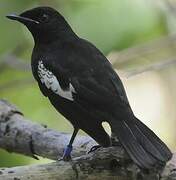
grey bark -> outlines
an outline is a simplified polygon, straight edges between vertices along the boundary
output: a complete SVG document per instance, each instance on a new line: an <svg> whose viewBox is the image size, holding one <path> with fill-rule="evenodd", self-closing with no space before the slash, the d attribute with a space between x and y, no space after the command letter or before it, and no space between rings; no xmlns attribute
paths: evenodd
<svg viewBox="0 0 176 180"><path fill-rule="evenodd" d="M71 136L70 134L64 133L49 129L46 126L38 124L24 118L21 112L14 106L8 103L7 101L1 100L0 103L0 147L10 152L15 152L30 156L32 157L37 158L36 154L37 155L51 159L55 160L61 158L65 147L68 143ZM86 151L96 144L90 137L84 136L79 136L75 139L74 146L75 146L72 155L74 157L82 155L86 153Z"/></svg>
<svg viewBox="0 0 176 180"><path fill-rule="evenodd" d="M84 155L78 158L74 158L71 162L66 162L60 161L47 164L26 166L17 167L9 168L0 168L0 180L44 180L75 180L79 179L92 180L160 180L176 180L176 168L175 163L176 158L175 154L172 160L171 160L162 172L145 172L138 169L136 165L131 162L124 152L122 148L118 147L119 148L112 148L100 149L93 153L92 154Z"/></svg>
<svg viewBox="0 0 176 180"><path fill-rule="evenodd" d="M118 146L119 147L102 148L92 153L88 154L86 153L95 142L91 138L84 136L78 136L74 144L74 148L72 156L73 158L71 162L67 162L59 161L48 164L25 166L9 168L0 168L0 180L25 180L29 179L38 180L47 179L54 180L59 179L63 180L86 179L107 180L111 179L118 180L159 180L157 179L166 180L176 179L176 155L174 155L171 161L161 171L154 169L148 172L140 170L131 160L122 147ZM44 126L37 124L25 119L20 111L14 106L3 100L0 100L0 147L10 152L15 152L27 155L36 158L36 155L49 158L54 160L61 158L65 145L69 142L70 135L65 133L61 133L47 128Z"/></svg>

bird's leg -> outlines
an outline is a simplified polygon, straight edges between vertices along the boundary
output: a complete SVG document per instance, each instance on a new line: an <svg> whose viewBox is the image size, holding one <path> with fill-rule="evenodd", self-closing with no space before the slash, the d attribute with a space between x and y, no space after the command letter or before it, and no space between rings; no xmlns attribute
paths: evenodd
<svg viewBox="0 0 176 180"><path fill-rule="evenodd" d="M65 149L64 148L64 152L63 155L62 160L67 161L71 160L71 156L72 146L74 140L77 134L79 129L78 128L74 128L74 131L72 135L69 143Z"/></svg>
<svg viewBox="0 0 176 180"><path fill-rule="evenodd" d="M113 132L111 135L111 146L122 146L118 139ZM103 146L100 145L96 145L92 147L88 152L88 154L95 151L101 147Z"/></svg>

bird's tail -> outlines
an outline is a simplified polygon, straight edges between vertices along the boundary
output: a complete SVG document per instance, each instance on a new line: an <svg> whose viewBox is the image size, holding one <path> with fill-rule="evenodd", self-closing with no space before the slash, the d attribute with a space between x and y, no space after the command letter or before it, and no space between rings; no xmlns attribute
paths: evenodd
<svg viewBox="0 0 176 180"><path fill-rule="evenodd" d="M111 127L113 134L115 134L127 152L135 163L142 168L146 169L150 169L155 166L158 165L163 165L170 159L171 159L172 155L171 151L168 148L157 136L157 135L144 124L141 121L134 117L135 118L129 119L124 120L126 119L120 121L114 120L110 122Z"/></svg>

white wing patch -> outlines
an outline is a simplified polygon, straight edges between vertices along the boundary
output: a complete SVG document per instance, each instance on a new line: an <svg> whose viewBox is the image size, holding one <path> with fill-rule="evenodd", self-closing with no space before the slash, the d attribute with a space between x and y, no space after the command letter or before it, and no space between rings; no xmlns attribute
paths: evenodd
<svg viewBox="0 0 176 180"><path fill-rule="evenodd" d="M50 89L55 93L62 97L72 101L74 100L73 98L73 94L71 93L76 93L74 88L70 82L69 84L69 88L67 90L63 90L60 85L60 84L55 75L50 71L46 69L42 61L39 61L38 66L38 75L42 83L46 85L45 86L49 89Z"/></svg>

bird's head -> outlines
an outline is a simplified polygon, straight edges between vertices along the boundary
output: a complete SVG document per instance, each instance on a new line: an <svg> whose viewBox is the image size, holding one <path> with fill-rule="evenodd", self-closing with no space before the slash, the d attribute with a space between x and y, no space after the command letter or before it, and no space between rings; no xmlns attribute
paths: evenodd
<svg viewBox="0 0 176 180"><path fill-rule="evenodd" d="M7 15L7 18L18 21L24 24L29 30L32 34L34 38L35 41L44 42L46 42L54 40L58 38L63 38L63 37L67 38L69 36L74 34L71 28L66 21L62 15L54 9L50 7L38 7L26 11L18 15L13 14Z"/></svg>

